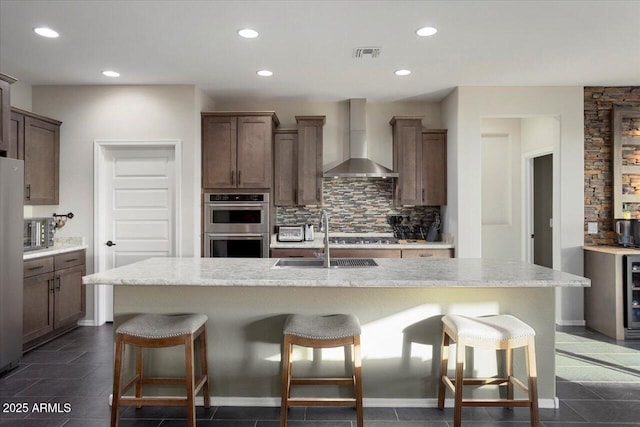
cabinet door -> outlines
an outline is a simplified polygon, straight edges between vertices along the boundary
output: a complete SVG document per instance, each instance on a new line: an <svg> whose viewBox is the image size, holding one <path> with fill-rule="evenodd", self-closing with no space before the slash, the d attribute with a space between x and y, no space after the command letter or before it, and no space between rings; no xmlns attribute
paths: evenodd
<svg viewBox="0 0 640 427"><path fill-rule="evenodd" d="M234 117L202 117L202 184L203 188L234 188L236 185L236 179L237 171L236 167L237 159L237 119Z"/></svg>
<svg viewBox="0 0 640 427"><path fill-rule="evenodd" d="M447 164L446 133L423 133L422 138L422 178L423 196L422 205L429 206L439 206L447 204Z"/></svg>
<svg viewBox="0 0 640 427"><path fill-rule="evenodd" d="M85 288L82 284L82 277L85 273L85 265L80 265L74 267L55 271L55 318L54 322L56 329L74 323L85 315Z"/></svg>
<svg viewBox="0 0 640 427"><path fill-rule="evenodd" d="M320 248L316 249L285 249L277 248L275 249L271 249L271 258L315 258L317 253L324 251Z"/></svg>
<svg viewBox="0 0 640 427"><path fill-rule="evenodd" d="M270 188L272 181L272 118L268 116L244 116L237 118L238 133L237 136L237 188Z"/></svg>
<svg viewBox="0 0 640 427"><path fill-rule="evenodd" d="M24 279L23 298L23 342L26 343L48 333L53 330L54 324L54 275L50 273L29 277Z"/></svg>
<svg viewBox="0 0 640 427"><path fill-rule="evenodd" d="M304 120L298 120L298 182L297 201L299 205L322 205L322 188L323 132L322 127L324 123L324 116L322 119Z"/></svg>
<svg viewBox="0 0 640 427"><path fill-rule="evenodd" d="M422 205L422 125L420 119L396 119L393 131L394 169L398 172L399 176L396 181L395 192L394 197L396 205Z"/></svg>
<svg viewBox="0 0 640 427"><path fill-rule="evenodd" d="M292 206L296 205L297 180L297 133L289 132L287 133L276 133L274 137L274 204L277 206Z"/></svg>
<svg viewBox="0 0 640 427"><path fill-rule="evenodd" d="M5 155L8 157L13 157L9 155L9 145L10 131L9 127L10 113L10 83L0 78L0 156Z"/></svg>
<svg viewBox="0 0 640 427"><path fill-rule="evenodd" d="M32 117L26 116L25 121L24 149L25 169L25 205L58 205L59 137L59 126Z"/></svg>
<svg viewBox="0 0 640 427"><path fill-rule="evenodd" d="M7 157L24 160L24 146L25 116L15 112L11 112L9 124L9 135Z"/></svg>

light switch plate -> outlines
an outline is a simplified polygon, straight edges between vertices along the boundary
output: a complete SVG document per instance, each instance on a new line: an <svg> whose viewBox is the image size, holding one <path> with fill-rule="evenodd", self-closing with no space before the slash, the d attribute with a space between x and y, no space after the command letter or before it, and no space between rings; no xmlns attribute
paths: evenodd
<svg viewBox="0 0 640 427"><path fill-rule="evenodd" d="M587 230L589 234L597 234L598 232L598 223L596 222L588 222L588 230Z"/></svg>

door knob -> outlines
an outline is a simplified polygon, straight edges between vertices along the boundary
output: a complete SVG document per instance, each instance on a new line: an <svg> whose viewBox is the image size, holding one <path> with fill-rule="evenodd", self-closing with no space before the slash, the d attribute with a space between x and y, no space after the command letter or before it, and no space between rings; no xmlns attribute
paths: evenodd
<svg viewBox="0 0 640 427"><path fill-rule="evenodd" d="M110 240L106 242L106 245L109 247L117 245L114 243Z"/></svg>

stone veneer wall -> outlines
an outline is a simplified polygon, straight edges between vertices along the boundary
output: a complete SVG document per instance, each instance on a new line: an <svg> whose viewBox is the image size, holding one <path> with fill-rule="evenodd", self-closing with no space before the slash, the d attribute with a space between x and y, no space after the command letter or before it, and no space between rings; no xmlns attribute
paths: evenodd
<svg viewBox="0 0 640 427"><path fill-rule="evenodd" d="M412 223L419 224L421 220L428 225L434 220L435 214L440 212L439 206L429 207L420 206L410 207L394 207L392 194L393 184L392 179L336 178L325 178L323 184L323 206L308 206L276 207L276 224L281 225L305 224L308 220L315 224L319 223L321 209L326 209L330 217L330 231L339 232L392 232L391 228L386 221L386 216L390 214L410 215Z"/></svg>
<svg viewBox="0 0 640 427"><path fill-rule="evenodd" d="M584 113L585 139L584 143L585 177L585 243L598 243L611 244L615 242L616 235L613 229L613 179L611 119L612 105L625 106L635 106L640 107L640 87L584 87ZM587 222L598 222L599 235L587 234ZM640 218L639 206L632 206L632 218Z"/></svg>

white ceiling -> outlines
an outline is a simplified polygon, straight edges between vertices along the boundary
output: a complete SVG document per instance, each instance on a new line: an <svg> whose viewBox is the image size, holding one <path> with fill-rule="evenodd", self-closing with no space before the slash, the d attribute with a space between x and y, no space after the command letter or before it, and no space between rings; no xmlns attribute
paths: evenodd
<svg viewBox="0 0 640 427"><path fill-rule="evenodd" d="M217 100L257 98L308 101L335 101L361 96L372 101L440 100L456 86L606 86L640 85L640 1L188 1L40 1L0 0L0 71L33 85L194 84ZM383 48L379 59L352 59L353 47L374 46ZM48 26L60 32L59 39L44 39L32 33L35 26ZM440 31L433 37L419 38L414 30L425 25L436 26ZM260 32L259 39L241 39L235 31L248 26ZM120 71L121 77L114 80L100 75L105 68ZM402 78L392 74L398 68L409 68L413 74ZM258 77L255 71L265 68L275 72L270 78Z"/></svg>

